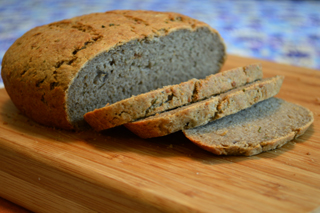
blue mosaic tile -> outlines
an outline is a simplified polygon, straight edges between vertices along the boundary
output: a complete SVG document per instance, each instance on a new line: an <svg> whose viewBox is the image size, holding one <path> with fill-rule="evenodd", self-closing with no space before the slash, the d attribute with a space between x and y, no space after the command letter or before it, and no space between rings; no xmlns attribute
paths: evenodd
<svg viewBox="0 0 320 213"><path fill-rule="evenodd" d="M209 24L220 32L226 43L228 53L249 57L259 58L292 65L320 69L320 1L286 1L264 0L266 1L250 0L232 0L228 1L212 0L191 1L179 0L175 1L169 0L118 0L114 1L98 0L48 0L44 1L38 0L12 0L8 1L0 1L0 63L5 52L13 42L27 31L34 27L63 19L94 12L102 12L117 9L140 9L162 11L173 11L181 13L203 21ZM3 86L0 77L0 87Z"/></svg>

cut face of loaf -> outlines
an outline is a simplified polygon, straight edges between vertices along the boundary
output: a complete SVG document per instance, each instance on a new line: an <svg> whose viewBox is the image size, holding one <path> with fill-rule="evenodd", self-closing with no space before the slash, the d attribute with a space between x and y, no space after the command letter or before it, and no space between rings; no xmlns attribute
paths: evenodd
<svg viewBox="0 0 320 213"><path fill-rule="evenodd" d="M207 124L209 122L226 116L232 114L249 107L256 103L276 95L280 90L284 76L277 76L275 77L266 79L259 81L240 87L205 100L182 107L140 120L130 123L124 124L128 129L137 135L142 138L149 138L163 136L181 130L195 127Z"/></svg>
<svg viewBox="0 0 320 213"><path fill-rule="evenodd" d="M129 98L104 107L85 114L85 119L95 130L99 131L134 121L134 120L145 117L194 102L207 98L213 95L215 95L257 80L263 78L262 70L260 64L254 64L222 72L208 76L204 79L199 80L195 79L190 80L177 85L167 86L160 89Z"/></svg>
<svg viewBox="0 0 320 213"><path fill-rule="evenodd" d="M280 147L289 141L303 134L312 123L313 121L313 115L311 111L301 106L275 98L270 98L238 113L228 116L212 122L204 126L186 130L183 131L186 137L199 146L217 155L244 155L249 156L253 155Z"/></svg>
<svg viewBox="0 0 320 213"><path fill-rule="evenodd" d="M83 117L85 113L119 101L126 98L160 88L166 85L177 84L193 78L201 78L219 71L225 59L225 47L219 34L209 26L204 23L176 13L169 13L146 11L131 11L125 10L91 14L38 27L31 30L16 41L5 54L2 65L2 76L8 93L15 104L22 112L36 121L45 125L68 129L80 127L85 124Z"/></svg>

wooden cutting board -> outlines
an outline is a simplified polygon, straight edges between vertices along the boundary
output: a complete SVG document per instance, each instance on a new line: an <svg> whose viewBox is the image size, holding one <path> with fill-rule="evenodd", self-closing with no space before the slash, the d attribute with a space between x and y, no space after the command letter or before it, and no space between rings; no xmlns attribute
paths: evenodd
<svg viewBox="0 0 320 213"><path fill-rule="evenodd" d="M20 114L8 97L4 89L0 90L0 196L36 212L236 212L301 212L320 211L320 72L312 70L230 55L223 70L261 61L266 78L278 74L286 76L281 92L277 96L306 107L313 111L315 119L313 124L304 135L276 150L250 157L230 157L216 156L199 148L187 140L181 132L155 139L143 140L121 127L98 133L91 130L79 133L53 129L39 125Z"/></svg>

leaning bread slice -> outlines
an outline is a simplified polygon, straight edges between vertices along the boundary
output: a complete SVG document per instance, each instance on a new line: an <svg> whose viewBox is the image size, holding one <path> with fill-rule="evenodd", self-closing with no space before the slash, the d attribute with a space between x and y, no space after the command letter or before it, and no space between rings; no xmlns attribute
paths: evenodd
<svg viewBox="0 0 320 213"><path fill-rule="evenodd" d="M166 112L130 123L125 124L126 127L141 138L147 138L163 136L180 130L191 128L206 124L211 121L237 112L243 109L247 108L256 103L276 95L279 91L283 81L284 76L275 76L275 77L262 80L246 85L214 97Z"/></svg>
<svg viewBox="0 0 320 213"><path fill-rule="evenodd" d="M193 102L218 94L257 80L262 78L262 71L260 63L237 68L215 74L210 75L205 78L200 80L194 79L175 85L168 86L123 100L87 113L84 116L85 120L96 130L99 131L131 122L137 119L149 116Z"/></svg>
<svg viewBox="0 0 320 213"><path fill-rule="evenodd" d="M186 130L183 131L186 137L199 146L217 155L244 155L249 156L280 147L289 141L303 134L312 123L313 121L313 115L311 111L301 106L276 98L270 98L238 113L234 114L212 122L204 126Z"/></svg>

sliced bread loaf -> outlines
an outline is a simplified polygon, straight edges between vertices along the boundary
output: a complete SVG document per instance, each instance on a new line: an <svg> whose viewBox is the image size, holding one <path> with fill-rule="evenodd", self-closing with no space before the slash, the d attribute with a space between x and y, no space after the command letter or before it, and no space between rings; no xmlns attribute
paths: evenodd
<svg viewBox="0 0 320 213"><path fill-rule="evenodd" d="M191 128L206 124L211 121L237 112L243 109L247 108L256 103L276 95L280 90L284 76L277 76L275 77L266 79L259 81L234 89L230 91L214 97L179 108L152 116L147 118L130 123L124 124L127 128L137 135L142 138L147 138L163 136L183 129Z"/></svg>
<svg viewBox="0 0 320 213"><path fill-rule="evenodd" d="M232 115L223 118L212 122L204 126L191 129L183 130L186 137L199 146L217 155L244 155L249 156L253 155L280 147L289 141L303 134L312 123L313 121L313 115L311 111L301 106L276 98L271 98L256 104L249 108Z"/></svg>
<svg viewBox="0 0 320 213"><path fill-rule="evenodd" d="M88 112L104 106L108 103L112 104L126 98L160 88L166 85L177 84L193 78L203 78L219 71L225 59L225 46L219 34L207 24L177 13L163 12L121 10L90 14L69 19L34 28L15 41L5 54L2 63L2 76L7 91L13 102L20 111L36 121L45 125L68 129L76 128L85 124L83 115Z"/></svg>
<svg viewBox="0 0 320 213"><path fill-rule="evenodd" d="M84 115L85 120L96 130L99 131L134 121L134 120L145 117L171 109L185 105L215 95L257 80L263 78L262 70L260 64L254 64L245 66L211 75L202 80L193 79L176 85L168 86L120 101L110 105L107 105L99 109L89 112Z"/></svg>

